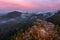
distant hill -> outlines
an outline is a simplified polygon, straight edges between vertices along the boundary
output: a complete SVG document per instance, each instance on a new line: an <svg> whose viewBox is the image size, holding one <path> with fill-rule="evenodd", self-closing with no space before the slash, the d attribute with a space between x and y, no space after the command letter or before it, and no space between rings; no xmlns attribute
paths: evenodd
<svg viewBox="0 0 60 40"><path fill-rule="evenodd" d="M42 13L39 14L35 13L37 14L31 13L24 13L16 11L12 11L14 12L10 12L7 14L0 16L0 24L4 24L5 23L10 24L19 23L21 21L23 20L21 19L26 20L26 18L32 17L31 18L31 19L35 17L35 18L39 18L40 19L45 20L53 15L54 14L49 12L45 13L41 14Z"/></svg>
<svg viewBox="0 0 60 40"><path fill-rule="evenodd" d="M4 15L0 17L0 19L4 19L2 20L6 19L15 18L21 15L23 13L16 11L12 11L14 12L9 12L9 13Z"/></svg>
<svg viewBox="0 0 60 40"><path fill-rule="evenodd" d="M0 16L0 19L6 20L5 19L15 18L20 16L24 13L16 11L15 11L11 12L10 12L7 14ZM26 16L33 15L31 16L36 16L41 19L45 20L49 17L53 15L53 13L48 12L46 13L40 14L42 13L38 14L37 13L33 14L35 13L29 14L31 13L25 13ZM29 15L26 15L27 14Z"/></svg>
<svg viewBox="0 0 60 40"><path fill-rule="evenodd" d="M47 17L47 21L52 22L52 23L60 25L60 10L56 13L54 13L56 14L52 16L48 18Z"/></svg>
<svg viewBox="0 0 60 40"><path fill-rule="evenodd" d="M41 13L39 14L35 13L37 14L32 14L32 16L34 16L43 20L45 20L50 17L54 15L54 13L48 12L46 13Z"/></svg>

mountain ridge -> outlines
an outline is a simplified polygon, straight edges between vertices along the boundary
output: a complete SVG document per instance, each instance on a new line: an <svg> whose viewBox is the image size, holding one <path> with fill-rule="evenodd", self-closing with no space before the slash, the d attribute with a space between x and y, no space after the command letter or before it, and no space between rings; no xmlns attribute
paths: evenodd
<svg viewBox="0 0 60 40"><path fill-rule="evenodd" d="M47 17L47 21L51 22L60 26L60 10L56 13L54 13L56 14L52 16L48 18Z"/></svg>
<svg viewBox="0 0 60 40"><path fill-rule="evenodd" d="M52 38L51 40L53 40L53 39L59 39L60 36L59 35L60 32L59 32L60 30L59 29L60 27L58 25L54 25L53 23L50 22L47 22L47 21L40 19L43 18L42 16L43 16L43 14L32 14L30 15L30 14L24 14L24 15L21 14L21 15L19 15L20 12L17 12L15 11L15 12L11 12L11 15L12 15L12 13L13 13L13 15L16 13L17 14L18 13L19 16L13 17L13 16L10 17L10 16L8 16L6 18L9 17L8 19L10 19L12 17L13 19L11 20L10 21L8 20L9 21L0 25L0 31L1 33L0 33L0 40L5 40L6 39L7 40L7 39L10 40L11 38L16 39L16 40L20 40L19 37L20 35L19 32L21 33L21 31L23 31L23 33L22 34L25 33L23 37L28 36L31 39L28 35L28 34L26 34L26 33L29 33L29 32L34 31L31 34L34 34L34 35L31 35L29 34L32 37L32 39L35 39L35 38L39 40L40 39L40 40L44 40L45 38L46 37L46 40L50 40L50 38ZM27 32L29 28L30 30L29 32ZM57 33L57 37L55 33ZM23 16L25 17L23 18ZM49 36L51 34L51 36ZM39 37L38 35L40 35ZM38 37L36 38L36 36ZM43 38L42 36L44 36ZM18 38L16 39L16 37ZM50 15L50 14L47 14ZM13 36L13 37L10 36ZM12 38L15 37L15 38ZM9 14L10 15L10 13ZM21 16L22 15L22 17ZM36 29L36 28L38 28ZM39 29L37 30L37 29ZM42 30L42 29L44 29ZM25 32L25 31L27 31ZM58 31L56 32L56 31ZM18 33L16 34L16 33ZM39 34L39 33L41 33ZM45 33L47 33L45 34ZM40 37L41 36L41 38ZM25 16L24 15L25 15ZM15 18L15 19L14 18ZM14 19L14 20L13 20ZM58 28L57 27L58 27ZM30 29L31 28L31 29ZM39 30L40 30L40 31ZM57 32L58 32L58 33ZM32 36L33 36L33 37ZM35 37L34 36L35 36ZM47 36L47 37L46 36ZM24 39L24 38L23 38ZM26 39L26 38L25 38ZM22 40L22 39L21 40Z"/></svg>

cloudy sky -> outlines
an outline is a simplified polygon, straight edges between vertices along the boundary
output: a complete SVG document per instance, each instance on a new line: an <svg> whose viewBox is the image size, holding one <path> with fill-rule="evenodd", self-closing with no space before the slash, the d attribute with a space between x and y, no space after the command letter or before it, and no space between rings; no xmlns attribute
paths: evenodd
<svg viewBox="0 0 60 40"><path fill-rule="evenodd" d="M0 13L4 13L5 12L18 10L19 11L48 11L59 10L60 8L60 0L0 0Z"/></svg>

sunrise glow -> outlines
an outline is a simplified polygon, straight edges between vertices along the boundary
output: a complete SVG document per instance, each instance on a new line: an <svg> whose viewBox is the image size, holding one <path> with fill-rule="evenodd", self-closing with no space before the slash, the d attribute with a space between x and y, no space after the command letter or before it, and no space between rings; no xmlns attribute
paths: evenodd
<svg viewBox="0 0 60 40"><path fill-rule="evenodd" d="M10 10L37 10L35 9L41 10L42 9L51 10L55 9L53 10L59 10L60 8L60 0L0 0L0 10L7 10L5 11Z"/></svg>

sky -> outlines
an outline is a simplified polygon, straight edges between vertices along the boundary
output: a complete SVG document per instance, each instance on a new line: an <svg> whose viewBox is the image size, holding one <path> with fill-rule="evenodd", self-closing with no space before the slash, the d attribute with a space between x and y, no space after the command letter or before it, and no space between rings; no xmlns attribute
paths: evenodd
<svg viewBox="0 0 60 40"><path fill-rule="evenodd" d="M25 12L23 11L27 12L25 11L32 12L37 12L41 11L39 12L49 11L60 10L60 0L0 0L0 13L5 13L11 11L21 11Z"/></svg>

